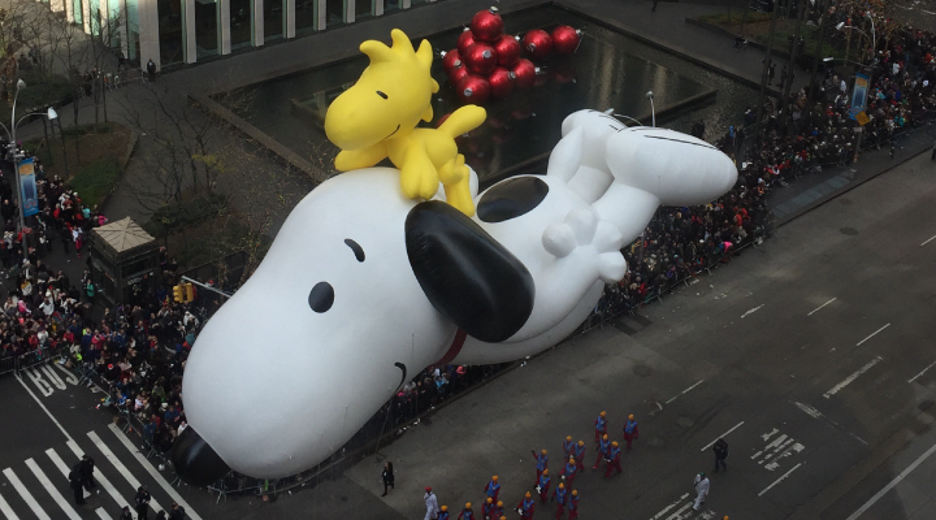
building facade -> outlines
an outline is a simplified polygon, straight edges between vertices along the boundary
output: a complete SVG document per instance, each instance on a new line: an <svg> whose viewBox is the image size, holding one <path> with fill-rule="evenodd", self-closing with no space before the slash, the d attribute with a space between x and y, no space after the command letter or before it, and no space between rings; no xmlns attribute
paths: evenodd
<svg viewBox="0 0 936 520"><path fill-rule="evenodd" d="M68 21L82 26L86 33L99 37L133 63L139 63L143 70L151 59L159 70L168 65L196 63L200 59L227 54L244 47L259 47L279 39L289 39L370 18L436 0L45 0L53 11L64 12Z"/></svg>

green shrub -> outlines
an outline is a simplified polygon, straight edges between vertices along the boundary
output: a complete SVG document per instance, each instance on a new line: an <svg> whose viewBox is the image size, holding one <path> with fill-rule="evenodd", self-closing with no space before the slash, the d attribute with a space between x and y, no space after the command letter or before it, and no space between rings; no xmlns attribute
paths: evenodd
<svg viewBox="0 0 936 520"><path fill-rule="evenodd" d="M70 187L77 192L85 205L92 208L101 203L107 195L113 192L120 177L120 168L117 162L111 159L100 159L86 166L82 167L69 183Z"/></svg>
<svg viewBox="0 0 936 520"><path fill-rule="evenodd" d="M227 207L227 198L222 195L214 194L185 201L169 204L155 211L150 220L143 226L145 230L155 237L163 237L179 229L200 224L224 213Z"/></svg>

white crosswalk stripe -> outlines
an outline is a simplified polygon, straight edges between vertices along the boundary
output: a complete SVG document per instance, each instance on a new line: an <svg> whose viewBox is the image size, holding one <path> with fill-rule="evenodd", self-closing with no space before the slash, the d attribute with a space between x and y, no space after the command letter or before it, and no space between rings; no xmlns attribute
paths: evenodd
<svg viewBox="0 0 936 520"><path fill-rule="evenodd" d="M63 511L70 520L81 520L81 518L71 505L66 500L45 474L32 458L26 459L26 464L42 485L53 499Z"/></svg>
<svg viewBox="0 0 936 520"><path fill-rule="evenodd" d="M3 514L7 520L19 520L19 518L14 512L2 495L0 495L0 513L4 513Z"/></svg>
<svg viewBox="0 0 936 520"><path fill-rule="evenodd" d="M111 518L106 512L103 508L98 508L94 511L98 516L100 518L103 520L112 520Z"/></svg>
<svg viewBox="0 0 936 520"><path fill-rule="evenodd" d="M116 456L93 430L87 434L100 452L104 454L105 458L111 463L132 487L135 490L142 486L140 483L120 461ZM150 504L152 509L157 512L166 509L157 502L155 498L151 498ZM195 517L189 512L189 516Z"/></svg>
<svg viewBox="0 0 936 520"><path fill-rule="evenodd" d="M51 520L48 514L44 511L28 489L24 486L22 482L12 470L11 468L6 468L3 473L30 508L39 520Z"/></svg>
<svg viewBox="0 0 936 520"><path fill-rule="evenodd" d="M121 508L130 505L128 501L117 490L111 483L107 477L101 471L97 471L95 477L105 490L118 504ZM80 459L84 454L83 450L73 441L68 441L67 444L74 454ZM64 473L67 478L68 470L67 465L64 470ZM48 450L47 453L50 451L55 451L53 450Z"/></svg>

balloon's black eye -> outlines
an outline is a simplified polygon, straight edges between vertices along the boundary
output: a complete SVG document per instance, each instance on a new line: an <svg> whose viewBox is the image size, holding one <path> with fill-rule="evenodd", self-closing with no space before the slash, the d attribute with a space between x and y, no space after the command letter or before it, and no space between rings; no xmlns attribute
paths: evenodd
<svg viewBox="0 0 936 520"><path fill-rule="evenodd" d="M383 92L378 90L377 92L376 90L377 95L378 95L384 99L388 99L388 95Z"/></svg>
<svg viewBox="0 0 936 520"><path fill-rule="evenodd" d="M308 300L310 308L317 313L324 313L330 309L334 301L334 289L328 282L319 282L311 290Z"/></svg>

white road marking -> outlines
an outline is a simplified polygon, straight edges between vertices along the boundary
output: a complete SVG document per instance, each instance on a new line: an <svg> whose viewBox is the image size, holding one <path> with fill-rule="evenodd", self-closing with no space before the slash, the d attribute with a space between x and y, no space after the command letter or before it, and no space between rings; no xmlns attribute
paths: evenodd
<svg viewBox="0 0 936 520"><path fill-rule="evenodd" d="M65 381L74 386L78 384L79 380L77 376L62 365L61 363L55 362L51 364L64 374L65 378Z"/></svg>
<svg viewBox="0 0 936 520"><path fill-rule="evenodd" d="M106 512L103 508L99 508L95 510L95 512L98 516L100 518L103 520L112 520L111 518Z"/></svg>
<svg viewBox="0 0 936 520"><path fill-rule="evenodd" d="M49 411L44 405L25 383L18 374L14 376L17 380L32 397L40 407L49 417L53 422L65 436L69 441L73 440L72 438L64 428L59 422Z"/></svg>
<svg viewBox="0 0 936 520"><path fill-rule="evenodd" d="M25 462L28 467L57 504L71 520L81 520L81 518L71 505L66 500L41 469L32 458L28 458Z"/></svg>
<svg viewBox="0 0 936 520"><path fill-rule="evenodd" d="M35 368L30 368L24 371L44 397L49 397L54 393L54 389L51 386L42 376L42 375L35 371Z"/></svg>
<svg viewBox="0 0 936 520"><path fill-rule="evenodd" d="M135 445L125 436L123 432L112 423L107 425L121 443L127 448L140 464L169 496L177 503L185 509L188 516L193 520L203 520L184 499L147 460L139 451Z"/></svg>
<svg viewBox="0 0 936 520"><path fill-rule="evenodd" d="M936 240L936 235L932 236L934 237L931 237L919 245L922 246L920 247L924 246L930 242L934 240Z"/></svg>
<svg viewBox="0 0 936 520"><path fill-rule="evenodd" d="M790 474L803 465L803 463L799 463L796 465L764 489L759 493L758 492L758 497L762 496L775 486L780 483L787 478Z"/></svg>
<svg viewBox="0 0 936 520"><path fill-rule="evenodd" d="M936 443L912 463L888 484L872 497L860 508L847 518L847 520L855 520L858 518L905 478L936 451Z"/></svg>
<svg viewBox="0 0 936 520"><path fill-rule="evenodd" d="M931 368L935 365L936 365L936 361L935 361L929 365L925 368L919 373L908 381L908 383L911 383L920 377Z"/></svg>
<svg viewBox="0 0 936 520"><path fill-rule="evenodd" d="M684 500L689 497L689 493L685 493L678 499L674 501L656 514L649 520L658 520L664 516L668 512L675 507Z"/></svg>
<svg viewBox="0 0 936 520"><path fill-rule="evenodd" d="M130 506L130 504L108 479L99 468L95 473L95 477L108 494L122 507L126 506ZM74 454L80 459L84 454L83 450L73 441L69 441L67 444ZM59 459L61 463L60 471L64 465L64 472L67 477L69 471L63 462ZM51 458L54 453L57 458L59 456L51 449L46 452Z"/></svg>
<svg viewBox="0 0 936 520"><path fill-rule="evenodd" d="M856 346L859 346L873 337L891 325L891 323L887 323L887 324L877 330L856 344Z"/></svg>
<svg viewBox="0 0 936 520"><path fill-rule="evenodd" d="M671 398L664 403L668 404L671 403L679 397L687 393L704 382L704 379L699 381L675 396Z"/></svg>
<svg viewBox="0 0 936 520"><path fill-rule="evenodd" d="M741 319L742 319L751 314L752 314L762 308L766 304L761 304L761 305L748 310L742 316L741 314Z"/></svg>
<svg viewBox="0 0 936 520"><path fill-rule="evenodd" d="M0 513L4 513L3 514L7 520L19 520L19 518L14 512L1 494L0 497Z"/></svg>
<svg viewBox="0 0 936 520"><path fill-rule="evenodd" d="M741 427L746 421L741 421L736 425L705 446L699 451L704 452L714 445L718 440L723 438L727 436L734 431Z"/></svg>
<svg viewBox="0 0 936 520"><path fill-rule="evenodd" d="M49 380L51 380L53 385L60 390L65 390L67 387L65 383L59 376L48 364L45 364L40 367L43 373L45 373Z"/></svg>
<svg viewBox="0 0 936 520"><path fill-rule="evenodd" d="M682 520L682 514L693 506L693 502L689 502L681 508L665 519L668 520Z"/></svg>
<svg viewBox="0 0 936 520"><path fill-rule="evenodd" d="M21 496L39 520L52 520L44 511L29 491L23 484L12 470L11 468L4 469L3 473L11 483L15 489Z"/></svg>
<svg viewBox="0 0 936 520"><path fill-rule="evenodd" d="M131 486L135 490L142 486L140 483L126 467L121 463L110 449L100 438L94 431L90 431L87 435L101 452L102 452L107 460L112 464ZM155 499L151 498L150 504L155 512L166 509L159 505Z"/></svg>
<svg viewBox="0 0 936 520"><path fill-rule="evenodd" d="M858 370L836 385L822 396L827 399L836 394L851 383L860 376L872 368L877 364L883 360L883 357L877 356Z"/></svg>
<svg viewBox="0 0 936 520"><path fill-rule="evenodd" d="M837 300L837 299L838 298L834 297L833 298L829 300L823 304L807 314L807 316L811 316L826 306Z"/></svg>
<svg viewBox="0 0 936 520"><path fill-rule="evenodd" d="M807 404L802 403L798 402L793 403L801 410L808 415L816 419L819 419L823 417L823 414L813 407Z"/></svg>

